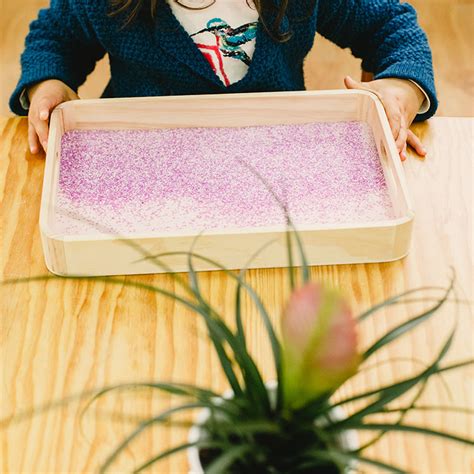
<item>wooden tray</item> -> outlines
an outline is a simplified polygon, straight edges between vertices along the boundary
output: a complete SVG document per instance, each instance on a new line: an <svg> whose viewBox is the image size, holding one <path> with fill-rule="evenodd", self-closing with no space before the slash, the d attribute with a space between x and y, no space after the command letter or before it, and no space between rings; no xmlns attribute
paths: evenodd
<svg viewBox="0 0 474 474"><path fill-rule="evenodd" d="M58 187L62 134L71 129L145 129L189 127L212 127L217 123L223 127L293 124L315 122L359 121L368 123L372 129L395 215L394 219L366 224L354 222L335 225L316 225L299 228L310 265L363 263L398 260L408 253L414 215L407 192L403 170L382 104L374 94L362 91L320 91L314 92L291 92L94 100L83 100L64 103L54 110L51 119L40 215L40 228L46 265L51 272L61 275L104 275L158 273L166 271L149 260L142 260L144 253L155 254L165 252L188 251L196 237L194 233L158 234L115 236L105 234L89 235L61 235L53 228ZM250 268L287 266L287 257L284 227L266 228L247 228L206 232L196 241L194 250L219 262L230 269L242 268L253 253L270 241L274 241L250 264ZM187 270L186 258L177 256L166 258L167 271L179 272ZM196 259L195 264L196 270L215 270L214 266Z"/></svg>

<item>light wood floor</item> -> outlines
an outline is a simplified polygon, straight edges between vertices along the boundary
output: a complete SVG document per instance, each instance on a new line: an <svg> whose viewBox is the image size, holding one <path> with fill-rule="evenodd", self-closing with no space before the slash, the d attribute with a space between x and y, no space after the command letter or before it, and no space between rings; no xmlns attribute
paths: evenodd
<svg viewBox="0 0 474 474"><path fill-rule="evenodd" d="M418 10L420 21L428 35L433 51L437 85L440 101L439 115L450 116L474 116L474 62L473 58L474 38L472 31L474 24L474 0L411 0L410 3ZM0 20L0 115L8 114L8 98L19 76L19 60L29 23L37 14L38 9L48 4L48 0L5 0L0 0L1 11ZM331 89L343 87L342 78L347 74L360 75L360 63L347 50L343 51L318 36L313 50L307 60L306 69L308 87L312 89ZM80 96L86 98L99 96L108 80L108 64L106 60L100 62L85 84L80 90Z"/></svg>

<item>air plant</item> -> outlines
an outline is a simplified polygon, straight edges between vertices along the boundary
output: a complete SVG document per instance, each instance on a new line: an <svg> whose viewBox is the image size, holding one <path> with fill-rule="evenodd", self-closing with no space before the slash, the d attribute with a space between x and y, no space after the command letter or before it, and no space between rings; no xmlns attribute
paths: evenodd
<svg viewBox="0 0 474 474"><path fill-rule="evenodd" d="M287 241L291 295L282 316L281 337L277 333L266 308L257 294L245 279L245 269L238 273L230 271L208 257L190 251L186 253L189 269L187 282L178 275L172 275L187 291L183 297L152 285L130 282L125 284L144 288L172 299L190 309L204 321L208 336L218 357L222 371L231 390L231 396L223 396L205 387L169 382L130 383L106 387L81 396L89 396L88 406L96 400L115 390L144 386L172 394L183 399L181 403L140 422L108 456L99 468L100 473L109 472L122 452L142 433L155 425L172 422L175 416L205 408L207 415L200 425L198 438L157 453L135 468L134 472L140 472L179 452L194 448L198 449L202 466L206 473L342 473L349 467L371 465L380 471L403 473L404 469L364 456L364 450L387 433L395 431L438 437L472 446L474 441L460 436L403 422L408 412L422 408L418 401L428 381L433 377L472 364L472 359L442 365L453 342L455 325L441 345L432 361L416 373L390 384L370 389L336 401L334 395L339 388L357 374L362 364L387 346L429 320L446 303L454 285L454 279L432 306L391 329L362 351L358 351L357 326L363 321L376 317L381 309L404 302L419 290L412 290L391 298L355 317L341 293L311 281L302 242L288 216ZM219 268L235 281L234 325L230 327L216 309L209 304L200 288L198 275L193 266L195 260L202 260ZM251 298L263 323L270 345L276 377L274 386L270 387L259 368L259 362L250 354L243 323L242 300L244 291ZM340 437L349 430L375 432L373 440L357 448L345 446ZM181 252L151 255L140 249L143 256L166 269L165 258ZM300 284L296 282L293 258L293 238L296 243L301 267ZM372 415L396 412L397 421L380 423L372 421ZM69 401L64 400L3 422L4 425ZM353 402L358 402L358 408L342 417L333 415L338 409L350 407ZM106 282L123 284L124 280L113 278L94 278ZM403 397L404 405L395 409L392 404ZM41 276L36 279L57 278L53 276ZM406 396L412 394L411 401L406 403Z"/></svg>

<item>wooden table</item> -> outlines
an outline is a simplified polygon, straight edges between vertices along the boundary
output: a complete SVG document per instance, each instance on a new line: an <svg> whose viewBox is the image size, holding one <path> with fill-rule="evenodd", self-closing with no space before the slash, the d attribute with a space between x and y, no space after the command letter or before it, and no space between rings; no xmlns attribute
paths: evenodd
<svg viewBox="0 0 474 474"><path fill-rule="evenodd" d="M194 382L221 390L226 388L215 357L195 316L163 298L142 289L127 287L124 283L136 280L174 290L175 284L169 275L126 277L123 285L110 285L103 282L54 280L1 287L1 393L0 416L5 417L50 400L112 383L149 380L168 380ZM387 350L375 360L379 362L396 357L397 362L367 369L340 392L345 394L401 377L421 367L412 359L431 360L452 325L455 309L459 315L459 329L448 361L473 357L473 325L467 300L472 300L473 278L472 233L472 191L473 119L437 118L416 127L430 152L425 162L412 157L404 164L417 216L411 253L405 260L386 264L330 266L311 269L313 278L339 286L345 291L356 312L404 290L424 285L448 285L451 266L456 270L458 291L464 302L457 305L451 303L430 322ZM131 427L135 416L153 413L170 403L169 399L141 390L114 394L93 406L84 419L83 434L79 427L79 412L84 404L72 403L63 409L50 411L1 431L0 471L6 473L92 472ZM27 122L23 119L0 119L0 187L2 199L2 274L4 279L45 274L38 225L38 218L44 161L43 156L31 156L27 150ZM472 473L473 459L467 448L433 438L429 439L415 435L390 434L366 454L421 473ZM423 403L429 405L473 406L473 370L464 369L443 378L451 393L451 400L439 378L429 384ZM148 430L114 465L114 472L127 472L161 448L183 440L186 430L163 428ZM249 281L261 295L276 321L287 293L288 281L284 270L258 270L249 272ZM460 413L436 412L414 414L407 420L473 437L473 420ZM222 273L202 273L201 277L203 290L221 311L231 315L233 302L233 285ZM246 301L244 306L246 327L250 338L250 345L268 378L272 378L271 363L261 324L253 307ZM360 337L364 347L378 334L414 312L414 308L400 307L383 313L361 326ZM152 472L186 472L186 458L178 455L171 462L158 465Z"/></svg>

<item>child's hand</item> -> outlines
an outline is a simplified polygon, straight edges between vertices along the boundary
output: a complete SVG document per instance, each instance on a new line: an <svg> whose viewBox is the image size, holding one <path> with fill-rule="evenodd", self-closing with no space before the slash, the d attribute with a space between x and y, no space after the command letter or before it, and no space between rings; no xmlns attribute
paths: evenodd
<svg viewBox="0 0 474 474"><path fill-rule="evenodd" d="M79 99L78 95L64 83L58 80L53 79L41 82L27 90L30 103L28 118L28 140L31 153L35 154L40 151L40 144L46 152L47 145L49 121L51 112L57 105L70 100Z"/></svg>
<svg viewBox="0 0 474 474"><path fill-rule="evenodd" d="M425 98L422 91L414 84L410 81L406 80L393 78L381 79L368 82L357 82L348 76L344 79L345 85L348 89L355 89L368 90L373 92L379 97L383 104L386 111L393 135L402 161L406 160L406 152L407 144L411 146L421 156L426 156L426 150L419 139L409 128L412 122L416 116Z"/></svg>

